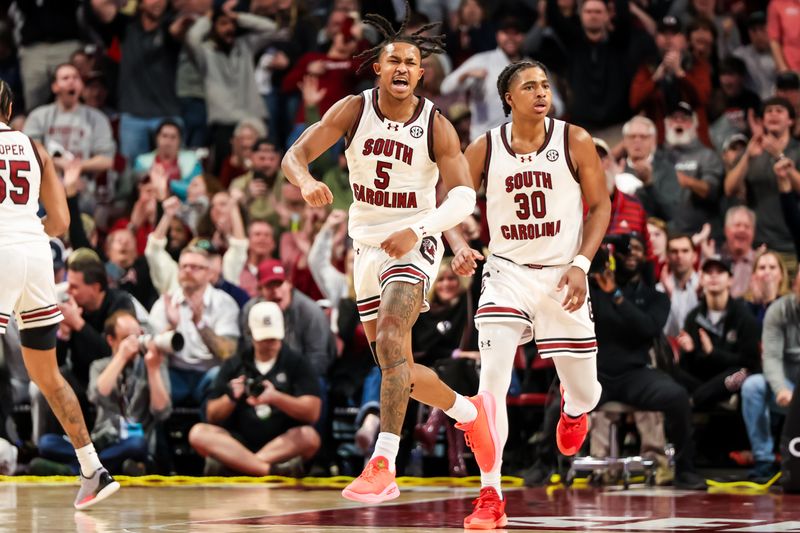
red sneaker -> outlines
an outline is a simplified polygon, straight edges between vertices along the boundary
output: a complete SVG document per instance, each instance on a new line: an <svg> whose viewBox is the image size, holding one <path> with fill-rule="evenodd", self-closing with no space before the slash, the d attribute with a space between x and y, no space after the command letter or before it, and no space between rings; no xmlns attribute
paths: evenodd
<svg viewBox="0 0 800 533"><path fill-rule="evenodd" d="M501 500L493 487L483 487L478 498L473 501L474 509L473 513L464 519L464 528L469 529L490 530L507 526L507 517L504 511L505 507L505 500Z"/></svg>
<svg viewBox="0 0 800 533"><path fill-rule="evenodd" d="M556 441L560 452L566 456L573 456L579 451L583 444L588 431L588 418L586 412L576 418L571 417L563 412L564 404L564 389L561 385L561 413L557 428Z"/></svg>
<svg viewBox="0 0 800 533"><path fill-rule="evenodd" d="M400 492L395 480L395 473L390 470L388 460L382 456L378 456L369 461L361 475L348 485L342 492L342 497L355 501L365 503L379 503L397 498Z"/></svg>
<svg viewBox="0 0 800 533"><path fill-rule="evenodd" d="M475 456L475 460L482 471L487 472L493 471L501 455L498 445L499 441L496 431L495 415L496 411L494 398L489 392L485 391L467 399L474 404L478 412L476 419L467 423L456 423L455 427L465 432L465 440Z"/></svg>

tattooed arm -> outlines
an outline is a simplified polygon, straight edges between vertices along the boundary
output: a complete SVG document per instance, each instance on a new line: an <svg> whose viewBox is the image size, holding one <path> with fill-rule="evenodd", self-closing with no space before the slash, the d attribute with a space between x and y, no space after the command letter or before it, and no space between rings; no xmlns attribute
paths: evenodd
<svg viewBox="0 0 800 533"><path fill-rule="evenodd" d="M222 335L217 335L212 328L206 325L202 327L198 326L198 331L203 341L209 350L214 356L223 361L234 355L236 349L237 339L235 338Z"/></svg>

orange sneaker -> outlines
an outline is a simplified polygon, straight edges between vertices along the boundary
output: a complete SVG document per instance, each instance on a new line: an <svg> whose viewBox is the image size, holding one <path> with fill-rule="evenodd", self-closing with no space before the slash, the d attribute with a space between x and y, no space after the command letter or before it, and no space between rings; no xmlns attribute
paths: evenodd
<svg viewBox="0 0 800 533"><path fill-rule="evenodd" d="M485 391L467 399L474 404L478 412L476 419L467 423L456 423L455 427L465 432L465 441L472 451L478 465L483 472L490 472L494 469L500 457L495 418L496 408L494 398L489 392Z"/></svg>
<svg viewBox="0 0 800 533"><path fill-rule="evenodd" d="M588 415L585 413L576 418L571 417L563 412L564 404L564 389L561 385L561 413L557 428L556 439L559 450L564 456L573 456L579 451L583 444L588 431Z"/></svg>
<svg viewBox="0 0 800 533"><path fill-rule="evenodd" d="M361 475L348 485L342 492L342 496L347 499L364 503L379 503L397 498L400 492L395 480L395 473L390 470L388 460L382 456L378 456L369 461Z"/></svg>
<svg viewBox="0 0 800 533"><path fill-rule="evenodd" d="M472 502L475 508L472 514L471 514L464 519L464 529L469 529L490 530L507 526L507 517L504 511L505 507L505 500L501 500L493 487L482 487L479 497Z"/></svg>

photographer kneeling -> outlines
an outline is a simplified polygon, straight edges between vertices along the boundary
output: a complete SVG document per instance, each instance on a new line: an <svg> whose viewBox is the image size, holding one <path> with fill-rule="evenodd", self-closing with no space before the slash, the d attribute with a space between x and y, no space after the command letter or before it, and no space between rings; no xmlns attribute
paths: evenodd
<svg viewBox="0 0 800 533"><path fill-rule="evenodd" d="M248 321L253 339L253 345L223 363L212 388L206 408L207 423L195 424L189 434L189 442L202 456L216 460L229 470L253 476L278 475L301 475L303 462L311 459L320 448L320 437L312 425L319 419L321 407L319 380L306 360L283 344L284 332L283 314L279 306L272 302L261 302L249 309Z"/></svg>
<svg viewBox="0 0 800 533"><path fill-rule="evenodd" d="M141 327L134 315L123 309L112 314L104 323L104 333L113 355L94 361L90 368L90 380L87 393L89 400L98 408L92 436L100 459L110 472L132 475L143 475L149 450L155 449L155 424L169 418L172 408L170 397L168 372L165 355L183 345L181 337L173 332L153 338L142 334ZM40 440L40 452L43 457L70 465L73 475L78 473L78 464L71 444L64 436L46 433Z"/></svg>

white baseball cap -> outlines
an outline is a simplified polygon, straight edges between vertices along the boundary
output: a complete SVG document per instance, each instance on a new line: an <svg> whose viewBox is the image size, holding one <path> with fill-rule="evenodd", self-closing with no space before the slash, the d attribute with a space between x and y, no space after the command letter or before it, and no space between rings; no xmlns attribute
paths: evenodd
<svg viewBox="0 0 800 533"><path fill-rule="evenodd" d="M283 339L285 334L283 313L277 303L264 301L256 304L250 309L248 317L248 322L254 341L260 341L270 339Z"/></svg>

